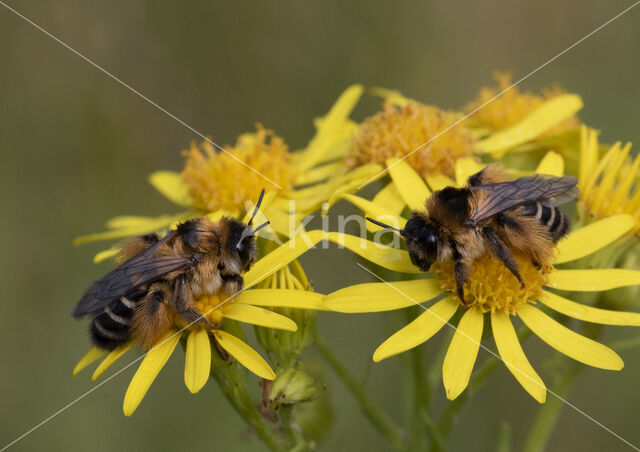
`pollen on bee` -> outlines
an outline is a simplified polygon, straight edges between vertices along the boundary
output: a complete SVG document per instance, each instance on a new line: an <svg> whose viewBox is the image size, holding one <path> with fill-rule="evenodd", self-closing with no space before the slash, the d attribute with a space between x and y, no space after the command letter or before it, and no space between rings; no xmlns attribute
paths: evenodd
<svg viewBox="0 0 640 452"><path fill-rule="evenodd" d="M548 274L554 269L549 264L539 269L532 264L530 259L522 255L514 255L519 265L519 271L525 284L524 289L512 273L500 262L489 254L485 254L474 261L467 281L464 286L465 302L470 306L479 306L483 312L503 311L514 316L519 307L527 303L535 304L542 292L542 287L548 283ZM442 289L455 293L455 282L453 262L435 263L430 269L442 280Z"/></svg>

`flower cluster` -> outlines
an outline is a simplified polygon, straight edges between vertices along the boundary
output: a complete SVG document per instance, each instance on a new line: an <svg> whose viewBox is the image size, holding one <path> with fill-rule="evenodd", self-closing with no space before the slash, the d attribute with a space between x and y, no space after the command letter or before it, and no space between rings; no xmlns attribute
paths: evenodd
<svg viewBox="0 0 640 452"><path fill-rule="evenodd" d="M587 329L577 333L567 319L594 324L640 326L640 313L611 310L606 295L611 289L640 287L637 254L640 225L640 156L632 157L630 144L599 144L597 131L581 123L576 114L583 107L580 97L555 87L536 94L512 86L509 74L496 74L497 88L486 87L460 111L446 110L408 98L397 91L375 88L370 92L383 98L381 110L357 122L350 116L364 89L357 84L345 90L326 115L315 120L316 132L304 149L291 152L285 139L261 125L218 151L210 140L189 145L182 171L159 171L149 176L150 183L182 211L153 217L123 216L109 220L106 231L76 239L80 243L171 231L190 218L206 216L215 223L223 218L246 223L251 218L266 226L256 238L258 259L241 273L244 285L237 293L207 292L191 302L204 321L186 322L174 308L171 330L145 353L124 397L124 414L132 415L179 343L185 350L184 383L195 394L214 377L231 403L273 450L307 449L298 404L311 402L322 394L322 378L305 363L305 350L315 341L326 359L354 392L372 422L396 445L405 441L357 387L331 353L316 329L316 311L355 314L420 308L419 314L378 346L372 356L375 363L420 346L444 328L454 331L442 352L442 381L447 399L456 399L469 387L481 347L500 359L520 384L539 403L546 401L547 387L525 354L514 321L519 318L528 330L557 351L581 363L606 370L622 370L623 359ZM541 263L515 248L500 260L496 252L481 251L461 278L454 251L440 255L427 271L421 271L405 240L405 226L412 215L428 216L425 203L435 192L467 188L471 177L497 162L511 179L539 173L547 178L575 177L580 194L564 212L572 225L569 234L553 245L552 258ZM324 294L315 292L298 257L323 241L335 242L373 265L369 271L375 282L362 282ZM305 230L306 219L319 210L325 215L342 199L373 220L357 236L343 231ZM77 365L73 375L102 358L92 376L95 380L138 343L133 337L109 353L94 346ZM254 404L246 385L245 368L261 379L263 401ZM533 197L523 200L536 205L536 220L552 226L554 218L543 218L543 208L556 209L554 200ZM268 358L249 345L241 324L254 325L257 342ZM116 244L96 255L95 262L115 256L122 245ZM266 194L259 210L251 204L265 188ZM368 198L357 192L366 187L374 194Z"/></svg>

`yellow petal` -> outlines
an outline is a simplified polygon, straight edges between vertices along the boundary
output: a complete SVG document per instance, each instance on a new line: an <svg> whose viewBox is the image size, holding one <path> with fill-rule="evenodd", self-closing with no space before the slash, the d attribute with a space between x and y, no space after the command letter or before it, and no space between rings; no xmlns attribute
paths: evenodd
<svg viewBox="0 0 640 452"><path fill-rule="evenodd" d="M514 125L508 128L498 132L479 142L476 147L477 150L484 153L491 153L504 151L531 140L537 137L562 121L570 117L583 107L583 103L579 96L572 94L567 94L552 98L544 103L523 119Z"/></svg>
<svg viewBox="0 0 640 452"><path fill-rule="evenodd" d="M191 214L186 212L175 215L165 215L157 217L125 216L115 217L107 222L107 226L110 230L75 238L72 244L77 245L97 241L108 240L144 234L168 228L170 225L188 218Z"/></svg>
<svg viewBox="0 0 640 452"><path fill-rule="evenodd" d="M297 331L297 324L292 320L285 316L269 310L252 305L244 304L229 303L223 306L223 316L230 319L242 322L265 327L290 331Z"/></svg>
<svg viewBox="0 0 640 452"><path fill-rule="evenodd" d="M241 364L259 377L269 380L275 379L275 374L269 365L258 353L245 343L236 337L222 330L215 330L214 334L220 345L224 349Z"/></svg>
<svg viewBox="0 0 640 452"><path fill-rule="evenodd" d="M185 359L184 378L185 384L190 392L194 394L200 391L209 379L211 370L211 345L207 331L203 327L190 331L187 341Z"/></svg>
<svg viewBox="0 0 640 452"><path fill-rule="evenodd" d="M369 217L399 229L403 229L406 220L381 206L358 196L349 194L343 194L341 197L357 207L363 211L365 216ZM366 220L366 228L372 232L380 230L380 227Z"/></svg>
<svg viewBox="0 0 640 452"><path fill-rule="evenodd" d="M629 270L625 269L583 269L581 270L556 270L549 275L549 286L560 290L589 292L594 291L602 291L620 287L640 285L640 271Z"/></svg>
<svg viewBox="0 0 640 452"><path fill-rule="evenodd" d="M192 204L192 200L190 196L188 187L184 182L181 174L170 171L159 171L152 173L149 177L149 181L153 187L168 199L178 205L187 207Z"/></svg>
<svg viewBox="0 0 640 452"><path fill-rule="evenodd" d="M640 326L640 313L615 311L597 308L572 301L547 291L543 291L543 295L538 299L544 304L554 310L570 317L584 321L595 323L611 325L617 325Z"/></svg>
<svg viewBox="0 0 640 452"><path fill-rule="evenodd" d="M630 215L623 214L602 219L581 228L570 233L565 239L560 241L556 248L556 263L563 263L575 260L593 253L608 245L628 232L635 224L634 218Z"/></svg>
<svg viewBox="0 0 640 452"><path fill-rule="evenodd" d="M328 200L322 205L322 216L326 215L331 206L337 202L342 195L349 193L355 193L365 186L376 180L381 178L385 175L381 167L377 165L370 164L365 167L361 167L357 170L366 169L366 171L359 174L351 174L352 177L342 183L338 184L336 179L332 182L334 186Z"/></svg>
<svg viewBox="0 0 640 452"><path fill-rule="evenodd" d="M295 181L295 186L300 186L320 182L329 178L344 168L344 164L341 160L337 162L331 163L301 172L297 177Z"/></svg>
<svg viewBox="0 0 640 452"><path fill-rule="evenodd" d="M539 164L535 172L538 174L543 174L550 175L558 177L562 177L564 174L564 160L561 155L555 152L551 151L547 153Z"/></svg>
<svg viewBox="0 0 640 452"><path fill-rule="evenodd" d="M508 315L501 311L496 311L491 314L491 321L494 339L501 358L509 370L528 393L536 400L540 403L544 403L546 399L546 387L542 380L532 367L526 357L519 342L515 331Z"/></svg>
<svg viewBox="0 0 640 452"><path fill-rule="evenodd" d="M379 191L374 197L372 201L375 204L382 207L387 211L395 215L400 215L405 206L405 204L395 184L389 183Z"/></svg>
<svg viewBox="0 0 640 452"><path fill-rule="evenodd" d="M327 240L331 241L352 251L367 260L392 271L407 273L420 273L419 269L411 263L408 253L403 250L383 245L367 240L363 238L336 232L331 232L327 234Z"/></svg>
<svg viewBox="0 0 640 452"><path fill-rule="evenodd" d="M72 375L75 377L78 373L91 364L106 354L107 352L94 346L86 353L76 365L73 370Z"/></svg>
<svg viewBox="0 0 640 452"><path fill-rule="evenodd" d="M456 161L455 166L455 173L456 185L459 187L465 186L467 183L469 177L475 174L483 169L485 165L477 162L472 158L463 158Z"/></svg>
<svg viewBox="0 0 640 452"><path fill-rule="evenodd" d="M379 87L373 87L368 90L370 95L381 97L385 99L386 101L398 106L403 107L410 102L416 102L406 97L399 91L395 90L391 90Z"/></svg>
<svg viewBox="0 0 640 452"><path fill-rule="evenodd" d="M401 160L397 158L392 158L385 161L390 175L400 194L411 210L425 210L425 200L430 196L430 192L422 178L417 174L405 160Z"/></svg>
<svg viewBox="0 0 640 452"><path fill-rule="evenodd" d="M461 319L446 354L443 365L443 381L448 399L453 400L466 389L476 360L482 335L484 318L482 312L479 308L474 307L465 312Z"/></svg>
<svg viewBox="0 0 640 452"><path fill-rule="evenodd" d="M149 351L144 358L133 377L129 385L124 398L123 407L123 411L126 417L132 415L140 403L155 379L173 352L180 339L181 334L171 330L160 343Z"/></svg>
<svg viewBox="0 0 640 452"><path fill-rule="evenodd" d="M333 311L349 313L375 312L393 310L402 308L431 300L442 293L439 280L435 279L412 280L392 282L359 284L343 288L326 296L323 301L326 308Z"/></svg>
<svg viewBox="0 0 640 452"><path fill-rule="evenodd" d="M120 248L109 248L109 249L101 251L94 256L93 261L96 264L113 257L117 255L120 251Z"/></svg>
<svg viewBox="0 0 640 452"><path fill-rule="evenodd" d="M115 362L135 345L133 342L129 342L119 346L110 352L95 370L92 376L92 380L96 380L98 378L115 363Z"/></svg>
<svg viewBox="0 0 640 452"><path fill-rule="evenodd" d="M324 295L319 293L302 290L286 289L251 289L240 293L233 302L237 304L242 304L275 307L284 307L315 310L324 310L326 309L322 301Z"/></svg>
<svg viewBox="0 0 640 452"><path fill-rule="evenodd" d="M364 88L360 85L352 85L343 92L325 117L318 131L301 157L298 165L301 171L307 170L320 161L329 148L335 141L336 136L339 136L345 122L361 96Z"/></svg>
<svg viewBox="0 0 640 452"><path fill-rule="evenodd" d="M527 326L539 337L549 345L564 354L576 360L588 365L599 368L611 370L620 370L624 366L622 359L611 349L599 343L572 331L531 305L523 305L518 310L518 315Z"/></svg>
<svg viewBox="0 0 640 452"><path fill-rule="evenodd" d="M415 347L425 342L441 329L449 320L460 306L459 301L453 296L449 296L436 303L403 328L394 334L378 347L373 356L373 360L377 362Z"/></svg>
<svg viewBox="0 0 640 452"><path fill-rule="evenodd" d="M455 181L447 176L439 173L435 174L426 176L426 181L429 187L433 191L440 190L447 187L456 185Z"/></svg>
<svg viewBox="0 0 640 452"><path fill-rule="evenodd" d="M298 257L312 247L322 239L323 231L319 230L314 230L298 235L257 261L254 265L244 276L245 284L245 288L249 288L263 280Z"/></svg>

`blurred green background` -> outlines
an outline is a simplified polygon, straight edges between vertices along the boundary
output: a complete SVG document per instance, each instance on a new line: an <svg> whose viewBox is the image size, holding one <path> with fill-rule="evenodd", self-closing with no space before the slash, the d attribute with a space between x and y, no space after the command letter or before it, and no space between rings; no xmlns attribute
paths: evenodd
<svg viewBox="0 0 640 452"><path fill-rule="evenodd" d="M14 8L218 143L229 143L259 121L285 138L293 149L303 146L313 133L311 119L326 112L341 90L354 82L397 89L424 102L455 108L466 104L497 70L510 69L520 78L624 9L632 2L565 1L423 2L283 2L8 1ZM92 265L91 258L104 244L73 248L73 237L102 229L104 221L117 214L156 214L176 210L147 184L146 175L157 169L180 169L180 152L197 136L0 5L0 204L1 210L0 303L0 446L5 445L94 386L87 371L73 380L70 371L89 346L85 322L74 322L68 314L86 285L109 267ZM183 385L183 352L178 352L169 362L132 419L122 416L122 399L134 365L16 444L12 450L264 450L260 442L252 436L212 383L194 397ZM535 91L556 81L584 98L581 120L603 130L602 139L640 141L640 92L637 83L640 66L640 9L631 11L525 81L522 86ZM322 315L318 324L340 356L394 418L401 419L403 391L397 358L373 366L370 353L392 331L389 315ZM538 406L502 367L469 407L455 429L450 447L455 450L493 450L499 424L510 422L516 451L521 444ZM635 349L623 352L626 367L621 373L586 368L568 399L576 406L635 445L640 443L638 426L640 357ZM328 384L335 422L323 450L385 450L384 442L365 420L345 388L327 370ZM624 444L575 410L564 410L548 450L626 450ZM347 252L316 250L302 259L319 292L370 279ZM524 347L541 374L550 383L541 361L551 350L534 337ZM358 119L376 110L379 100L365 99L354 114ZM608 328L605 341L638 335L631 330ZM133 359L133 353L114 367L112 373ZM444 405L443 388L433 396Z"/></svg>

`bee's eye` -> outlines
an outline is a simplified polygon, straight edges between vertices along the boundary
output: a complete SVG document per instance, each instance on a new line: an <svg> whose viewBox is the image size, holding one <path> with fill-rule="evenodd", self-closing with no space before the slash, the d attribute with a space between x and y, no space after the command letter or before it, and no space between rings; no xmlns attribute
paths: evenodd
<svg viewBox="0 0 640 452"><path fill-rule="evenodd" d="M246 271L251 266L253 257L252 257L254 245L253 242L253 236L249 236L244 238L238 243L237 248L238 254L241 262L242 268Z"/></svg>

